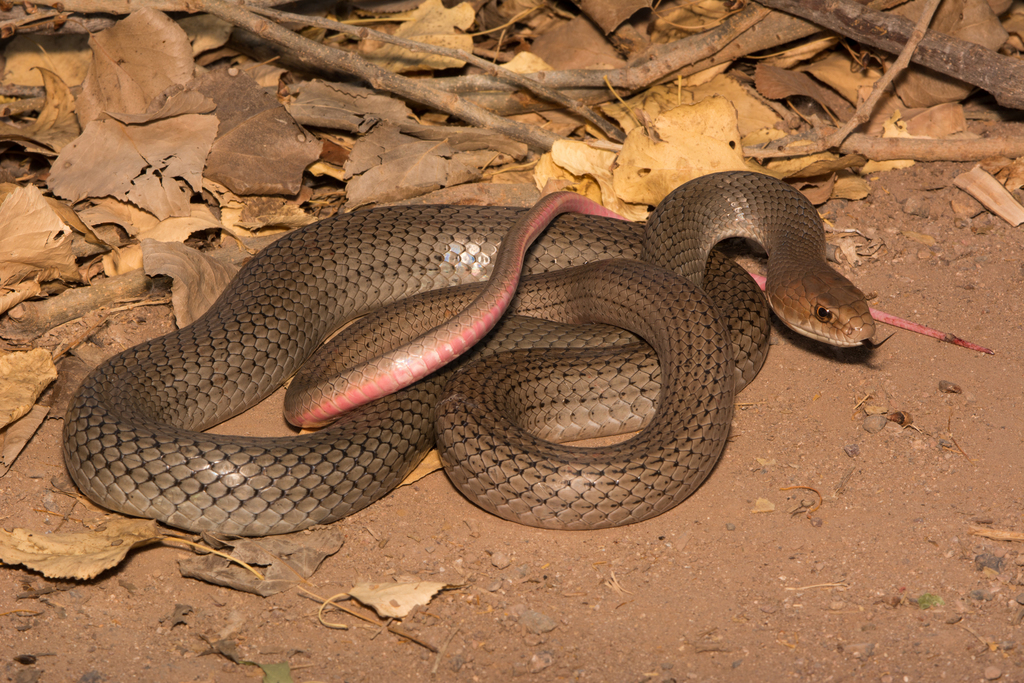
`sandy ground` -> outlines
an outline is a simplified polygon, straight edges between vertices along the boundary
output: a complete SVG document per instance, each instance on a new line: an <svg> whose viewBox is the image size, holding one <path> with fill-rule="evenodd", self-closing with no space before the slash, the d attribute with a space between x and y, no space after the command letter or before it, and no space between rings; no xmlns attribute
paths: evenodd
<svg viewBox="0 0 1024 683"><path fill-rule="evenodd" d="M678 508L649 522L615 530L571 533L529 529L490 516L463 499L440 471L339 523L345 546L325 561L308 586L320 596L343 592L360 579L387 581L408 577L463 585L441 594L399 626L420 644L337 612L330 616L350 629L333 631L317 623L317 603L295 589L266 599L180 577L177 563L191 553L160 545L133 551L122 565L89 582L56 582L19 567L0 567L0 676L9 681L237 681L259 679L261 670L211 653L209 643L227 639L244 659L263 664L289 662L295 681L511 680L564 681L935 681L1024 680L1024 554L1020 545L971 535L972 526L1024 531L1021 504L1024 247L1022 232L985 213L973 218L954 214L950 201L963 197L950 180L970 165L934 164L873 176L868 200L828 203L821 211L839 230L863 228L884 241L885 248L847 272L883 309L950 331L997 350L995 356L982 355L900 331L875 350L826 349L778 328L765 369L741 396L731 439L717 468L699 491ZM103 517L53 489L50 479L63 473L59 419L50 419L0 484L0 525L44 531L81 529L80 519L94 526ZM132 344L169 326L166 310L147 308L127 312L113 329ZM283 430L275 398L232 423L234 430ZM866 432L863 406L908 413L914 425ZM800 506L818 495L792 486L814 487L824 500L810 518ZM774 503L774 513L754 513L759 498ZM907 232L932 235L934 247L907 237ZM962 394L940 392L941 380L958 384ZM178 605L190 606L181 620L172 618Z"/></svg>

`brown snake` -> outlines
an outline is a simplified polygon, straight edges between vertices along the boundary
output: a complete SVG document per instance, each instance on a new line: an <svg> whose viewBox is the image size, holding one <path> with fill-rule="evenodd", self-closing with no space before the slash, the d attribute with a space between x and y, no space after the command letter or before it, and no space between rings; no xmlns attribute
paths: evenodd
<svg viewBox="0 0 1024 683"><path fill-rule="evenodd" d="M116 355L91 372L73 400L65 421L65 460L75 482L94 502L127 514L153 518L184 529L251 535L282 533L336 520L366 506L396 486L432 444L435 428L448 472L469 498L498 514L528 524L558 528L595 528L639 521L668 510L693 492L717 461L728 433L735 386L732 347L715 304L698 288L711 246L727 236L749 236L769 252L768 295L777 313L799 332L849 346L871 336L874 327L860 291L824 263L824 235L815 209L796 191L764 175L729 171L697 179L668 195L645 226L589 216L562 216L532 245L525 271L539 273L588 263L582 269L536 276L512 305L517 313L628 326L653 346L660 367L649 349L610 327L588 325L582 333L522 319L500 324L485 342L491 350L522 340L561 347L618 344L618 350L543 351L524 360L542 374L529 382L510 374L508 352L481 369L461 371L436 410L432 407L450 373L442 373L355 411L315 434L283 438L252 438L199 433L257 403L276 389L345 321L412 294L485 278L499 239L521 210L484 207L393 207L342 215L285 235L246 265L207 313L190 326ZM429 293L417 308L400 308L346 329L345 363L389 350L429 324L402 311L436 308L443 319L451 305ZM601 453L544 442L535 434L562 440L589 436L588 422L600 433L644 427L638 435ZM741 337L764 323L741 302L734 315ZM560 407L552 426L533 428L544 404ZM494 415L486 400L510 414ZM639 259L652 265L607 259Z"/></svg>

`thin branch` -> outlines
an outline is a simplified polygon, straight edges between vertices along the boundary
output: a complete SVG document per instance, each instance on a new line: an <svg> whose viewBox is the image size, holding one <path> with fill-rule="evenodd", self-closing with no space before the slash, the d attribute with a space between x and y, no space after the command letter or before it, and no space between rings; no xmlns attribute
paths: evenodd
<svg viewBox="0 0 1024 683"><path fill-rule="evenodd" d="M1024 110L1024 62L1014 57L1003 55L976 44L957 39L935 31L928 31L913 55L913 62L990 92L1002 106ZM762 5L806 19L837 33L893 54L898 54L909 39L914 29L914 23L902 17L869 9L852 0L757 0Z"/></svg>
<svg viewBox="0 0 1024 683"><path fill-rule="evenodd" d="M915 50L926 35L927 29L941 0L928 0L912 34L895 62L874 84L872 92L868 98L858 106L855 112L845 124L831 134L825 135L819 130L816 135L817 139L813 145L809 146L803 144L791 146L787 144L777 145L781 148L761 151L757 156L762 159L813 154L839 146L853 130L868 119L877 103L895 77L904 71L909 65Z"/></svg>
<svg viewBox="0 0 1024 683"><path fill-rule="evenodd" d="M855 128L868 119L878 101L895 77L907 68L916 49L925 36L928 28L941 0L927 0L926 4L912 34L895 62L875 83L871 94L857 109L853 116L838 130L826 140L827 147L838 146Z"/></svg>
<svg viewBox="0 0 1024 683"><path fill-rule="evenodd" d="M448 93L437 91L422 80L418 81L386 71L368 62L356 54L327 46L299 35L241 7L222 0L195 0L193 10L205 11L274 43L294 51L322 68L334 69L362 79L374 87L447 113L471 124L491 129L523 142L540 151L546 151L562 137L538 127L506 119Z"/></svg>
<svg viewBox="0 0 1024 683"><path fill-rule="evenodd" d="M561 105L595 125L612 140L622 142L625 138L624 132L588 107L523 75L512 72L505 68L462 50L417 42L364 27L354 26L336 21L264 8L250 8L253 12L277 20L303 24L336 31L358 41L370 39L399 46L409 50L440 55L463 61L479 68L501 81L527 90L543 98Z"/></svg>

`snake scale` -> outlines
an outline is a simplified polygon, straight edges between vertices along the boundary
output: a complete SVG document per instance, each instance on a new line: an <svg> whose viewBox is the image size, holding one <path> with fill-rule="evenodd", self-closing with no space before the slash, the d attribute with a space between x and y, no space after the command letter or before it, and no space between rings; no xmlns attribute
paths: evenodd
<svg viewBox="0 0 1024 683"><path fill-rule="evenodd" d="M748 379L762 361L763 346L737 368L721 309L735 324L734 341L767 333L752 285L718 280L716 304L699 287L711 247L726 236L750 236L769 251L767 297L781 318L800 332L841 346L856 345L874 332L861 292L824 262L824 235L817 212L797 191L765 175L727 171L696 179L669 194L644 225L591 216L567 215L557 218L526 254L524 286L511 306L519 316L503 319L474 354L480 357L522 342L556 348L537 351L507 351L473 363L433 374L422 382L352 411L319 432L283 438L258 438L205 434L201 431L245 410L275 391L341 324L393 302L400 302L347 328L331 347L338 360L318 360L305 375L387 351L452 314L453 301L469 301L472 294L433 291L487 278L499 241L523 211L509 208L437 206L378 208L335 217L285 235L247 263L206 314L187 327L117 354L96 368L79 387L64 421L65 462L74 481L90 499L110 509L188 529L247 535L284 533L339 519L372 503L399 483L438 437L446 469L468 498L499 515L531 525L570 529L608 527L647 519L675 506L697 488L717 461L728 435L737 371ZM639 428L639 435L597 453L540 440L558 441ZM542 316L585 325L576 329L521 316ZM530 380L512 372L513 358L535 373ZM627 326L652 346L612 326Z"/></svg>

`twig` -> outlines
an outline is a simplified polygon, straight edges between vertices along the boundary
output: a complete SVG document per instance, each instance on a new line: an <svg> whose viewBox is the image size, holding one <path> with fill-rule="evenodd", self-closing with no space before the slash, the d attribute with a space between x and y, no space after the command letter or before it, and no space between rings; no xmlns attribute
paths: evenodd
<svg viewBox="0 0 1024 683"><path fill-rule="evenodd" d="M875 106L885 91L896 76L907 68L916 49L927 33L928 27L941 0L927 0L917 24L896 61L875 83L871 95L859 106L851 119L827 139L827 147L838 146L855 128L868 119Z"/></svg>
<svg viewBox="0 0 1024 683"><path fill-rule="evenodd" d="M926 34L928 26L941 0L927 0L927 4L924 8L913 32L894 63L874 84L872 92L868 98L859 105L853 115L837 130L828 135L818 134L818 139L813 146L799 145L799 153L785 147L756 155L761 158L770 158L791 156L795 154L804 155L818 153L837 146L857 127L867 120L879 100L895 77L908 67L915 50Z"/></svg>
<svg viewBox="0 0 1024 683"><path fill-rule="evenodd" d="M1024 64L1017 58L1000 54L976 44L957 39L935 31L929 31L914 52L913 61L932 70L955 78L990 92L1002 106L1024 110ZM898 54L909 40L914 28L913 22L902 17L869 9L852 0L757 0L762 5L803 18L837 33L892 54Z"/></svg>
<svg viewBox="0 0 1024 683"><path fill-rule="evenodd" d="M196 0L193 9L205 11L278 45L287 47L322 68L334 69L362 79L374 87L452 115L474 125L489 128L525 143L538 150L546 151L562 137L538 127L509 120L447 93L441 92L421 82L389 72L368 62L357 54L330 47L304 37L225 0Z"/></svg>
<svg viewBox="0 0 1024 683"><path fill-rule="evenodd" d="M621 142L626 138L623 131L585 105L539 83L535 80L512 71L462 50L427 44L395 36L368 28L354 26L336 21L264 8L250 8L253 12L276 20L303 24L335 31L357 40L374 40L399 46L410 50L440 55L467 62L485 71L497 79L525 89L543 98L561 105L592 123L611 139Z"/></svg>

